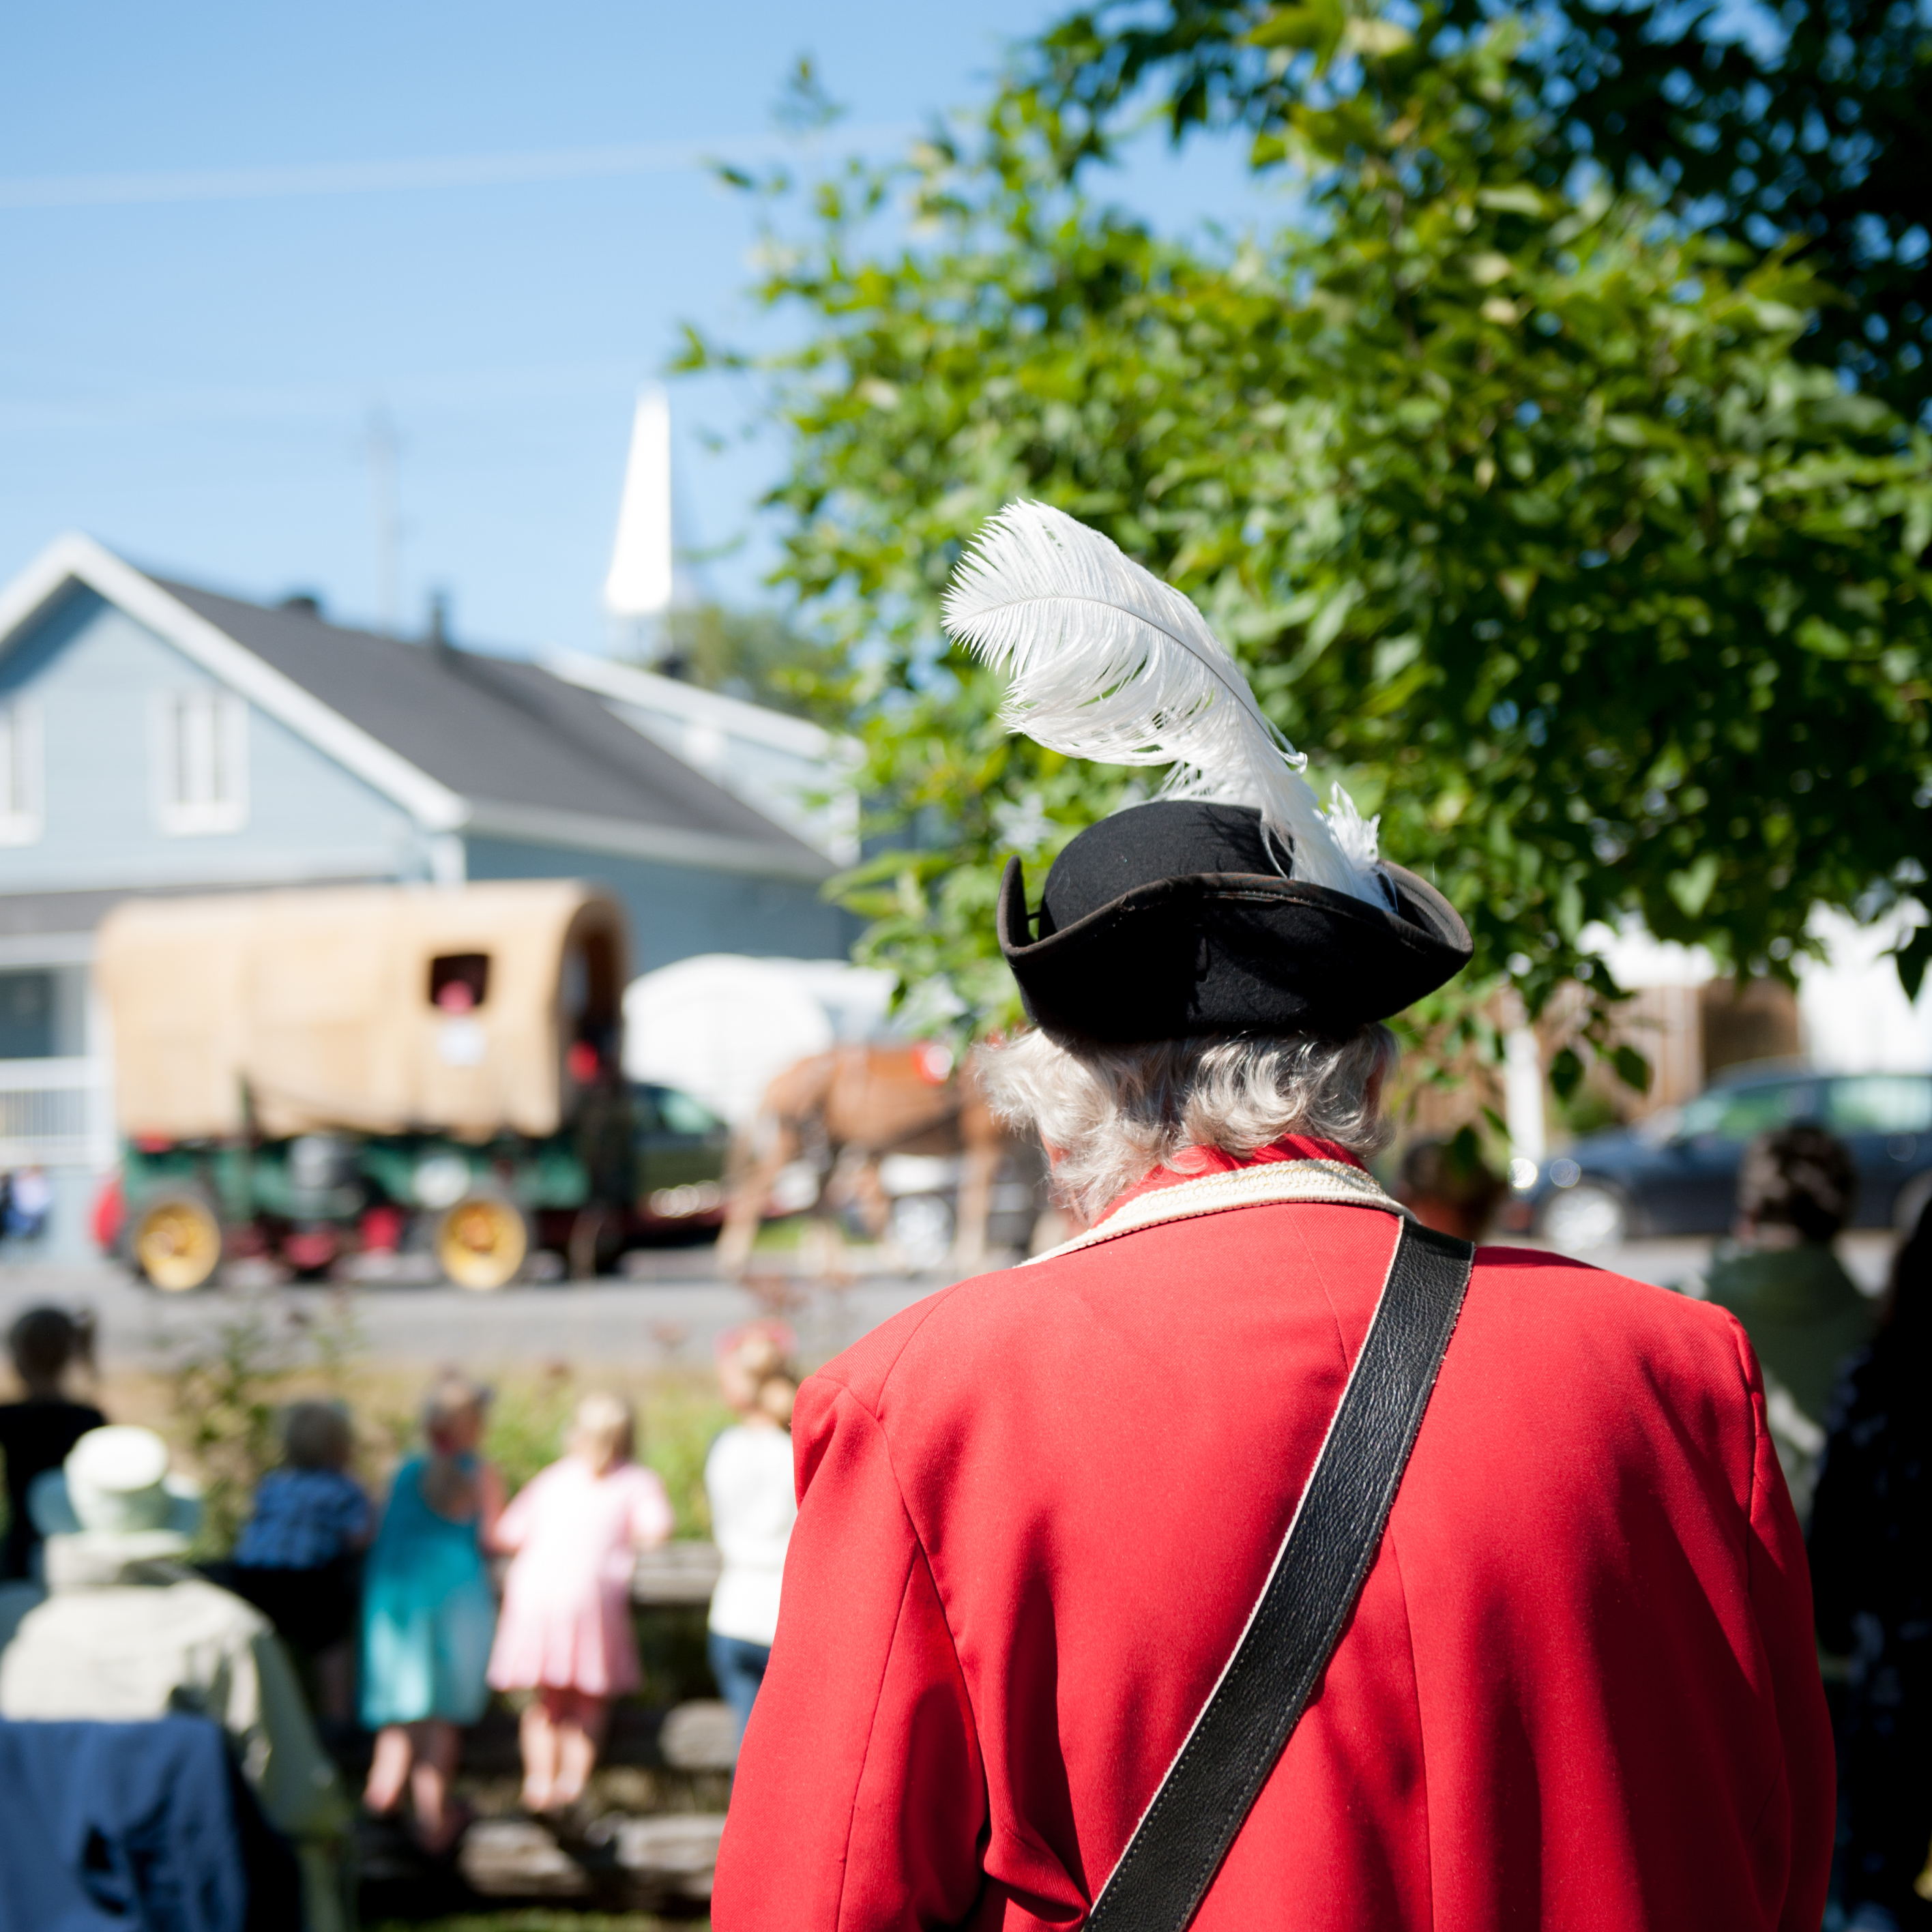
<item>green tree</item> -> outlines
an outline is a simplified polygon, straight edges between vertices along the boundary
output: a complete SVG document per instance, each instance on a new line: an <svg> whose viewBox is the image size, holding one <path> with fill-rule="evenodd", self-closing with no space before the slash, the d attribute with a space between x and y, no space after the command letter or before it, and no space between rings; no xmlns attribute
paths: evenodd
<svg viewBox="0 0 1932 1932"><path fill-rule="evenodd" d="M1632 0L1624 4L1556 0L1513 50L1511 83L1544 110L1534 178L1555 187L1580 155L1600 166L1617 188L1656 188L1678 215L1761 251L1795 238L1812 244L1820 274L1843 295L1814 316L1799 353L1837 366L1916 420L1932 398L1932 263L1924 185L1932 168L1932 14L1914 0L1779 0L1744 11L1708 0ZM1337 17L1332 0L1289 6L1262 0L1102 0L1072 12L1019 50L1016 86L1051 122L1057 164L1065 170L1109 154L1155 103L1177 141L1198 130L1245 130L1260 168L1282 159L1281 130L1328 88L1327 45ZM1422 37L1480 31L1495 10L1483 0L1436 0L1419 10Z"/></svg>
<svg viewBox="0 0 1932 1932"><path fill-rule="evenodd" d="M782 613L766 609L740 610L707 602L674 608L669 615L668 648L650 667L705 688L823 722L838 722L836 716L826 716L826 692L835 688L841 665L829 645L802 632Z"/></svg>
<svg viewBox="0 0 1932 1932"><path fill-rule="evenodd" d="M984 518L1016 495L1042 496L1094 524L1203 605L1288 736L1382 819L1384 851L1431 875L1470 919L1478 957L1456 1012L1507 974L1536 1010L1564 978L1593 972L1579 942L1587 922L1634 912L1661 938L1704 942L1736 970L1787 970L1817 902L1874 914L1918 880L1929 789L1924 549L1932 528L1932 447L1891 412L1793 353L1826 291L1784 254L1758 260L1663 220L1653 200L1601 189L1581 198L1540 177L1549 121L1519 84L1520 45L1510 23L1448 48L1340 15L1313 50L1331 97L1296 106L1275 137L1307 188L1306 219L1276 236L1205 254L1089 202L1059 166L1058 123L1022 89L1001 96L972 155L934 140L896 172L853 170L817 192L815 227L773 251L763 296L809 318L806 345L764 367L792 460L773 500L787 526L782 575L854 656L845 693L862 722L873 789L900 818L944 828L928 849L884 854L850 882L874 952L916 979L942 974L982 1024L1015 1012L989 931L998 868L1008 850L1040 864L1133 782L1130 773L1070 764L1003 730L994 681L944 644L936 605L961 548ZM910 202L910 241L874 239L896 196Z"/></svg>

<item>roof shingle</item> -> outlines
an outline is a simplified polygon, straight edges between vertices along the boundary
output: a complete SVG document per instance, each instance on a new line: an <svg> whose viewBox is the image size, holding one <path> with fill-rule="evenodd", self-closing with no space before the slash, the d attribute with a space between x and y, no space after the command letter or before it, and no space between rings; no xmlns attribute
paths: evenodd
<svg viewBox="0 0 1932 1932"><path fill-rule="evenodd" d="M157 576L155 584L314 697L452 791L472 800L517 805L754 842L822 864L811 848L611 713L599 698L528 663L334 626L302 609L265 608Z"/></svg>

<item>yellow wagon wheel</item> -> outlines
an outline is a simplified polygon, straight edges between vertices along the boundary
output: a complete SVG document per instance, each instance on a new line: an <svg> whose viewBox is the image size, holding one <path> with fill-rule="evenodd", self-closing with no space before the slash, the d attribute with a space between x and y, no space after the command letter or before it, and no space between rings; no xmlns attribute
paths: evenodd
<svg viewBox="0 0 1932 1932"><path fill-rule="evenodd" d="M142 1273L156 1288L173 1293L200 1288L212 1277L220 1262L222 1243L219 1224L206 1203L193 1196L169 1196L152 1202L141 1210L133 1235L133 1252Z"/></svg>
<svg viewBox="0 0 1932 1932"><path fill-rule="evenodd" d="M512 1280L523 1264L528 1250L528 1232L522 1214L508 1202L486 1196L472 1196L457 1202L445 1214L436 1228L435 1251L447 1278L460 1286L480 1292L499 1289Z"/></svg>

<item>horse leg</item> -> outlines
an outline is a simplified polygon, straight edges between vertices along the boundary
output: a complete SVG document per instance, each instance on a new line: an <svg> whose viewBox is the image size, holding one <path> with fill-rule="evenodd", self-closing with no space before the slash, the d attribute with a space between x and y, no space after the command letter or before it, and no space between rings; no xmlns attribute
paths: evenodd
<svg viewBox="0 0 1932 1932"><path fill-rule="evenodd" d="M882 1185L880 1172L880 1156L875 1151L868 1151L852 1180L852 1195L862 1222L874 1242L884 1242L889 1233L890 1202Z"/></svg>
<svg viewBox="0 0 1932 1932"><path fill-rule="evenodd" d="M800 1138L792 1123L766 1114L754 1123L746 1144L742 1160L734 1161L734 1178L716 1250L718 1272L734 1276L742 1274L749 1262L772 1186L782 1169L796 1156Z"/></svg>
<svg viewBox="0 0 1932 1932"><path fill-rule="evenodd" d="M994 1184L1009 1146L1006 1134L989 1107L970 1058L959 1074L959 1109L956 1126L963 1158L961 1178L956 1196L955 1237L951 1261L956 1268L977 1269L984 1266Z"/></svg>
<svg viewBox="0 0 1932 1932"><path fill-rule="evenodd" d="M808 1230L812 1242L802 1256L807 1272L830 1280L847 1280L846 1244L840 1215L848 1204L857 1206L868 1228L872 1222L864 1192L864 1181L870 1169L870 1156L861 1148L848 1143L838 1147Z"/></svg>
<svg viewBox="0 0 1932 1932"><path fill-rule="evenodd" d="M993 1186L1004 1149L998 1140L989 1142L969 1142L964 1152L962 1174L956 1198L955 1237L950 1264L956 1268L976 1270L983 1265L987 1250L987 1235Z"/></svg>

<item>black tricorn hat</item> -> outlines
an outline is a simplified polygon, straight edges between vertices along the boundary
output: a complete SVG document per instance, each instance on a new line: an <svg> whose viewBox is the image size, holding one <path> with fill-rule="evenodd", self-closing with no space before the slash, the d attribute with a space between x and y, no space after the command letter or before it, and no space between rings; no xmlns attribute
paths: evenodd
<svg viewBox="0 0 1932 1932"><path fill-rule="evenodd" d="M1066 846L1049 872L1034 938L1020 861L1008 861L998 908L997 934L1030 1018L1049 1034L1101 1043L1127 1044L1215 1034L1347 1035L1398 1012L1452 978L1470 959L1473 944L1463 922L1443 896L1415 874L1382 861L1376 867L1395 901L1393 910L1281 873L1255 808L1170 800L1132 807L1088 827Z"/></svg>

